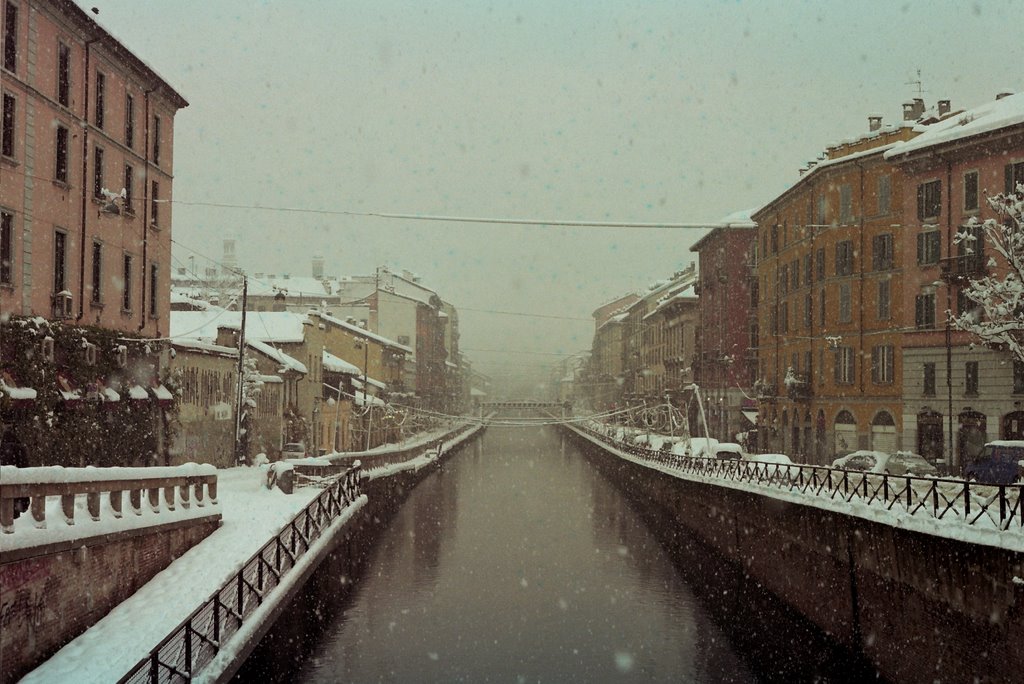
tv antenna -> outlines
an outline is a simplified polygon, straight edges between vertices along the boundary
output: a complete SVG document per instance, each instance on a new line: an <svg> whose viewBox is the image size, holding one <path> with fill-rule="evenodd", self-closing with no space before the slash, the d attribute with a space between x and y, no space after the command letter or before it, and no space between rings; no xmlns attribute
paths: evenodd
<svg viewBox="0 0 1024 684"><path fill-rule="evenodd" d="M917 94L919 97L923 95L927 91L923 89L923 83L921 77L921 70L919 67L916 71L916 80L912 79L904 84L909 85L916 86L917 90Z"/></svg>

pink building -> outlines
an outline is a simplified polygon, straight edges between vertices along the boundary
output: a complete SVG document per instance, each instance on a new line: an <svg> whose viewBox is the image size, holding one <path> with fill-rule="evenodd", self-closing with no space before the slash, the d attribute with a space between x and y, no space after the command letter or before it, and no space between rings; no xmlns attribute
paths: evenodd
<svg viewBox="0 0 1024 684"><path fill-rule="evenodd" d="M173 163L173 127L175 113L189 104L151 68L96 23L89 14L69 0L4 0L2 66L3 131L0 166L0 313L58 319L149 336L168 334Z"/></svg>
<svg viewBox="0 0 1024 684"><path fill-rule="evenodd" d="M909 321L912 311L914 326L906 331L903 341L904 446L931 458L942 458L955 471L990 439L1024 439L1024 364L1014 361L1007 352L985 348L972 335L949 328L946 312L961 313L974 305L962 295L966 284L992 270L988 262L994 255L980 239L972 249L953 241L958 232L981 230L967 226L971 218L981 221L994 216L985 199L995 194L1012 191L1017 183L1024 183L1024 94L1003 96L924 128L920 135L891 149L885 156L906 174L906 187L918 200L905 202L901 224L905 285L902 305Z"/></svg>

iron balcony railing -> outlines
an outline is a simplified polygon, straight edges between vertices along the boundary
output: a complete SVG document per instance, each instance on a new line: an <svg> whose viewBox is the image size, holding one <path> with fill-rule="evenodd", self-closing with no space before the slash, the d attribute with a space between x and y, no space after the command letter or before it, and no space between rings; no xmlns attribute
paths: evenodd
<svg viewBox="0 0 1024 684"><path fill-rule="evenodd" d="M189 616L144 658L137 663L119 682L128 683L187 682L213 659L227 641L239 631L243 624L281 583L285 576L333 521L359 497L362 473L359 465L354 465L327 487L274 538L249 559L236 574Z"/></svg>
<svg viewBox="0 0 1024 684"><path fill-rule="evenodd" d="M667 451L651 450L617 441L592 428L578 426L573 428L615 449L647 462L688 474L729 482L750 483L789 492L795 492L837 502L856 503L903 511L912 516L954 521L979 528L1024 531L1024 505L1022 501L1022 484L998 485L981 484L961 479L886 475L808 465L789 465L752 461L721 460L714 458L684 456Z"/></svg>

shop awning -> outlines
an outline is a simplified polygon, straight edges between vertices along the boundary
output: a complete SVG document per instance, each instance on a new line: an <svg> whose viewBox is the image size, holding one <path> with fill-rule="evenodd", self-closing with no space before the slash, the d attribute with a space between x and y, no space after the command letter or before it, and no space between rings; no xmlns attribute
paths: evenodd
<svg viewBox="0 0 1024 684"><path fill-rule="evenodd" d="M67 378L60 374L56 375L57 381L57 387L62 399L65 401L80 401L83 397L81 390L73 386L71 382Z"/></svg>
<svg viewBox="0 0 1024 684"><path fill-rule="evenodd" d="M8 373L4 373L0 378L0 393L4 394L9 397L12 401L33 401L37 398L37 394L36 390L32 388L19 386Z"/></svg>
<svg viewBox="0 0 1024 684"><path fill-rule="evenodd" d="M150 397L149 393L141 385L131 385L128 390L129 398L133 400L142 401L148 400Z"/></svg>

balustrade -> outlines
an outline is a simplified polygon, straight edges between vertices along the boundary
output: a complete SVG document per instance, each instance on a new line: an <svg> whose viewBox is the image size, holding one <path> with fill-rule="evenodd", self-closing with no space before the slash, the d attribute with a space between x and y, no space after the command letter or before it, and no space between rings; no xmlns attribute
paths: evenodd
<svg viewBox="0 0 1024 684"><path fill-rule="evenodd" d="M124 516L124 500L127 493L129 512L137 517L143 515L143 500L151 513L170 512L217 505L217 475L214 466L189 464L175 467L137 468L69 468L55 467L21 468L4 465L0 471L0 525L4 534L14 534L16 513L28 514L36 529L48 529L48 503L59 502L60 524L76 525L76 509L82 507L92 521L99 522L107 511L114 520ZM108 507L102 506L105 498Z"/></svg>

